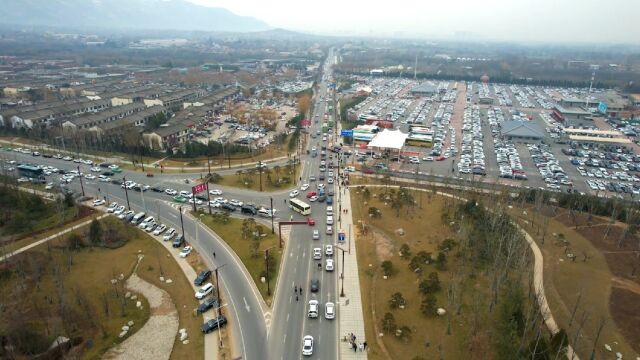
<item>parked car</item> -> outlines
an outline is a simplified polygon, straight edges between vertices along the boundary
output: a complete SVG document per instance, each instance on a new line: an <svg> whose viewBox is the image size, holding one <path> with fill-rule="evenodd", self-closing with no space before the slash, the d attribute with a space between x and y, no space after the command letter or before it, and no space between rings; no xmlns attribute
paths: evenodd
<svg viewBox="0 0 640 360"><path fill-rule="evenodd" d="M193 250L191 246L185 246L178 255L182 258L186 258L192 251Z"/></svg>
<svg viewBox="0 0 640 360"><path fill-rule="evenodd" d="M206 334L224 326L227 322L227 320L222 314L214 319L212 319L203 324L201 328L201 331Z"/></svg>
<svg viewBox="0 0 640 360"><path fill-rule="evenodd" d="M195 280L194 278L194 284L197 286L202 286L203 283L209 279L212 273L211 270L206 269L206 270L201 271L196 278Z"/></svg>
<svg viewBox="0 0 640 360"><path fill-rule="evenodd" d="M176 228L170 228L170 229L166 231L163 237L163 241L167 241L172 239L176 234L177 233L175 229Z"/></svg>
<svg viewBox="0 0 640 360"><path fill-rule="evenodd" d="M195 297L199 300L203 299L205 297L213 292L214 288L213 284L212 283L208 283L197 289L199 290L195 293Z"/></svg>
<svg viewBox="0 0 640 360"><path fill-rule="evenodd" d="M174 248L178 248L182 246L185 240L184 239L184 234L183 236L182 234L177 237L176 238L173 242L172 247Z"/></svg>
<svg viewBox="0 0 640 360"><path fill-rule="evenodd" d="M215 307L219 307L219 303L218 299L213 297L208 297L210 298L207 298L198 306L197 311L198 314L202 314L210 309Z"/></svg>

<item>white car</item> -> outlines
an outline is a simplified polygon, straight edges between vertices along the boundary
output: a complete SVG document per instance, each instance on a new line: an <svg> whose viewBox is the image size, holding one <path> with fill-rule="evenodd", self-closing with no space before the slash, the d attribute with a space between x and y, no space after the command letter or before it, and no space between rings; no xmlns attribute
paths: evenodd
<svg viewBox="0 0 640 360"><path fill-rule="evenodd" d="M218 189L213 189L215 190L211 190L208 192L212 195L222 195L222 191Z"/></svg>
<svg viewBox="0 0 640 360"><path fill-rule="evenodd" d="M170 229L166 231L163 237L163 241L168 241L172 239L176 234L176 229L174 228L170 228Z"/></svg>
<svg viewBox="0 0 640 360"><path fill-rule="evenodd" d="M317 318L319 313L319 302L316 300L310 300L309 302L308 317L311 318Z"/></svg>
<svg viewBox="0 0 640 360"><path fill-rule="evenodd" d="M166 189L165 192L167 195L173 196L177 194L177 191L173 189Z"/></svg>
<svg viewBox="0 0 640 360"><path fill-rule="evenodd" d="M88 174L84 176L85 178L86 179L91 180L95 180L96 178L95 176L91 174Z"/></svg>
<svg viewBox="0 0 640 360"><path fill-rule="evenodd" d="M154 235L159 235L164 232L167 228L168 227L164 224L162 224L158 226L153 232Z"/></svg>
<svg viewBox="0 0 640 360"><path fill-rule="evenodd" d="M328 319L335 319L335 304L332 302L327 302L325 305L325 318Z"/></svg>
<svg viewBox="0 0 640 360"><path fill-rule="evenodd" d="M325 255L328 256L333 256L334 252L333 247L334 246L329 244L325 246Z"/></svg>
<svg viewBox="0 0 640 360"><path fill-rule="evenodd" d="M243 203L244 202L235 199L231 199L229 202L230 204L235 206L238 207L242 207Z"/></svg>
<svg viewBox="0 0 640 360"><path fill-rule="evenodd" d="M299 191L298 190L294 190L289 193L289 197L292 198L297 197L299 195Z"/></svg>
<svg viewBox="0 0 640 360"><path fill-rule="evenodd" d="M45 190L49 190L53 189L53 185L54 187L53 183L49 182L51 183L47 183L46 187L45 185Z"/></svg>
<svg viewBox="0 0 640 360"><path fill-rule="evenodd" d="M309 185L308 183L304 183L304 185L303 183L300 189L301 191L305 191L309 189Z"/></svg>
<svg viewBox="0 0 640 360"><path fill-rule="evenodd" d="M314 340L312 336L310 335L306 335L303 339L303 343L302 354L305 356L311 356L313 353L313 344Z"/></svg>
<svg viewBox="0 0 640 360"><path fill-rule="evenodd" d="M62 159L65 161L70 161L73 159L71 157L67 156L66 156Z"/></svg>
<svg viewBox="0 0 640 360"><path fill-rule="evenodd" d="M310 197L309 200L310 202L314 202L318 200L318 197L315 195L314 195Z"/></svg>
<svg viewBox="0 0 640 360"><path fill-rule="evenodd" d="M130 210L128 211L121 213L123 214L118 215L119 220L120 219L123 219L130 215L135 215L135 212Z"/></svg>
<svg viewBox="0 0 640 360"><path fill-rule="evenodd" d="M93 167L89 169L91 170L89 171L94 172L101 172L101 168L99 167Z"/></svg>
<svg viewBox="0 0 640 360"><path fill-rule="evenodd" d="M100 206L105 204L106 203L105 200L99 199L93 201L93 206Z"/></svg>
<svg viewBox="0 0 640 360"><path fill-rule="evenodd" d="M108 214L109 213L113 213L116 210L119 205L117 202L112 202L107 209Z"/></svg>
<svg viewBox="0 0 640 360"><path fill-rule="evenodd" d="M186 258L192 251L192 247L190 246L185 246L178 255L182 258Z"/></svg>
<svg viewBox="0 0 640 360"><path fill-rule="evenodd" d="M319 240L320 238L320 234L318 229L314 229L312 235L312 239L315 240Z"/></svg>
<svg viewBox="0 0 640 360"><path fill-rule="evenodd" d="M429 156L425 157L423 157L422 160L425 161L433 161L434 159L433 157Z"/></svg>
<svg viewBox="0 0 640 360"><path fill-rule="evenodd" d="M108 167L108 168L112 170L119 169L119 166L114 164L113 164Z"/></svg>
<svg viewBox="0 0 640 360"><path fill-rule="evenodd" d="M199 199L195 198L190 198L188 202L191 204L193 204L195 202L196 205L202 205L203 203L203 201Z"/></svg>
<svg viewBox="0 0 640 360"><path fill-rule="evenodd" d="M333 259L326 259L326 263L325 270L329 272L334 271L334 266Z"/></svg>
<svg viewBox="0 0 640 360"><path fill-rule="evenodd" d="M115 214L113 215L118 215L122 214L125 210L126 209L125 206L120 206L116 208L113 213Z"/></svg>
<svg viewBox="0 0 640 360"><path fill-rule="evenodd" d="M196 299L200 300L207 296L208 295L213 292L214 287L212 283L208 283L204 285L203 285L195 294Z"/></svg>
<svg viewBox="0 0 640 360"><path fill-rule="evenodd" d="M98 179L100 180L99 181L107 183L105 182L111 182L112 179L108 177L102 177Z"/></svg>
<svg viewBox="0 0 640 360"><path fill-rule="evenodd" d="M326 215L329 216L333 216L333 208L330 204L328 207L327 205L326 211Z"/></svg>
<svg viewBox="0 0 640 360"><path fill-rule="evenodd" d="M194 195L191 192L187 191L183 191L185 190L181 191L180 192L180 196L186 197L189 198L190 198Z"/></svg>
<svg viewBox="0 0 640 360"><path fill-rule="evenodd" d="M313 248L313 259L316 260L320 260L322 257L322 249L320 247L317 247Z"/></svg>

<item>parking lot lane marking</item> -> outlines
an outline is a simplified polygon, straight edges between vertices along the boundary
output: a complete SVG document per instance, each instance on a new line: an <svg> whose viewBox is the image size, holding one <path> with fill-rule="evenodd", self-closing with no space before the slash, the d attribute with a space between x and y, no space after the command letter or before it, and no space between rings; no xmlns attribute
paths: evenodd
<svg viewBox="0 0 640 360"><path fill-rule="evenodd" d="M250 306L249 306L247 301L245 297L243 297L244 305L245 303L245 309L248 311L246 312L251 312Z"/></svg>

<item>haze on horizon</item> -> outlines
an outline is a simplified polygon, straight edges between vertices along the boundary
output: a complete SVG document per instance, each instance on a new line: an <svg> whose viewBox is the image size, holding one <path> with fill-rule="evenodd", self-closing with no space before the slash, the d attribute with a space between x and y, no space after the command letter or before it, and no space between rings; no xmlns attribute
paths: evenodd
<svg viewBox="0 0 640 360"><path fill-rule="evenodd" d="M303 6L296 0L278 0L274 2L259 0L187 0L200 5L223 7L239 15L251 16L267 22L270 26L309 33L329 35L444 38L465 38L482 40L515 41L522 42L639 43L636 31L637 16L640 12L640 1L630 0L610 0L606 2L598 0L458 0L417 2L412 0L400 0L377 2L327 0L320 2L308 2Z"/></svg>

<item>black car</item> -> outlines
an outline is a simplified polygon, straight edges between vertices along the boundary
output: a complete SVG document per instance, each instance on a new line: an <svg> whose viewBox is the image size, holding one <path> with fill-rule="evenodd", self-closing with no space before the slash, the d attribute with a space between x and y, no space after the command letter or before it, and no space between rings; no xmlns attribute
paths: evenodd
<svg viewBox="0 0 640 360"><path fill-rule="evenodd" d="M113 184L117 185L121 185L122 183L122 181L118 179L114 179L110 182Z"/></svg>
<svg viewBox="0 0 640 360"><path fill-rule="evenodd" d="M207 269L200 272L194 281L194 283L196 286L200 286L204 284L204 282L208 280L209 279L211 275L211 271Z"/></svg>
<svg viewBox="0 0 640 360"><path fill-rule="evenodd" d="M198 314L202 314L210 309L215 307L219 307L219 303L218 299L213 297L208 297L210 298L207 298L198 306L197 311Z"/></svg>
<svg viewBox="0 0 640 360"><path fill-rule="evenodd" d="M198 199L202 201L207 202L209 201L207 196L201 195L195 195L196 199Z"/></svg>
<svg viewBox="0 0 640 360"><path fill-rule="evenodd" d="M109 163L101 163L100 162L99 167L105 168L109 168L109 166L113 165Z"/></svg>
<svg viewBox="0 0 640 360"><path fill-rule="evenodd" d="M313 292L318 292L320 287L320 281L317 279L312 279L310 282L310 291Z"/></svg>
<svg viewBox="0 0 640 360"><path fill-rule="evenodd" d="M54 156L50 154L42 154L42 157L47 158L51 158Z"/></svg>
<svg viewBox="0 0 640 360"><path fill-rule="evenodd" d="M227 320L222 314L215 319L212 319L203 324L201 328L201 331L206 334L224 326L227 322Z"/></svg>
<svg viewBox="0 0 640 360"><path fill-rule="evenodd" d="M184 239L184 235L182 234L178 236L177 236L175 240L173 241L172 246L174 248L181 248L185 241Z"/></svg>
<svg viewBox="0 0 640 360"><path fill-rule="evenodd" d="M163 188L158 186L154 186L150 189L154 192L162 193L166 190Z"/></svg>
<svg viewBox="0 0 640 360"><path fill-rule="evenodd" d="M243 205L241 208L241 213L251 215L256 215L257 213L257 209L255 206L249 205Z"/></svg>
<svg viewBox="0 0 640 360"><path fill-rule="evenodd" d="M236 207L235 206L228 203L222 203L220 207L225 210L233 212L234 211L236 211Z"/></svg>
<svg viewBox="0 0 640 360"><path fill-rule="evenodd" d="M105 171L101 173L102 175L107 176L114 176L114 173L110 171Z"/></svg>

